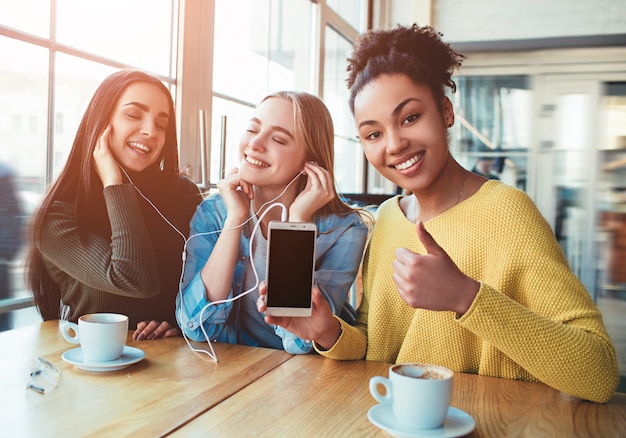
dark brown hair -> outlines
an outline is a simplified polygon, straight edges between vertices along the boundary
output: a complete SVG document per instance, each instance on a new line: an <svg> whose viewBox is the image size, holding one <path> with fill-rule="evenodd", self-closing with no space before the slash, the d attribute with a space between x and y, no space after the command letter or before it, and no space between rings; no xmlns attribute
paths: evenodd
<svg viewBox="0 0 626 438"><path fill-rule="evenodd" d="M26 282L33 292L35 302L44 320L60 318L60 290L50 276L45 266L39 247L41 240L41 230L51 206L56 201L62 201L74 205L78 230L81 237L92 231L110 238L110 226L104 200L102 183L96 172L92 158L94 149L100 136L108 125L113 111L119 98L129 85L136 83L149 83L161 88L169 101L170 119L166 130L165 145L161 156L156 163L141 173L150 174L150 178L165 191L178 183L179 167L175 114L173 100L170 92L160 79L143 72L129 69L116 72L107 77L96 90L80 122L71 150L64 168L57 179L49 189L37 211L33 215L29 228L30 243L26 264Z"/></svg>
<svg viewBox="0 0 626 438"><path fill-rule="evenodd" d="M452 92L456 92L456 85L451 78L453 71L461 66L464 56L454 51L449 44L445 43L441 40L442 35L429 26L420 27L415 23L409 27L399 25L393 30L372 30L362 35L355 43L352 55L348 60L347 70L348 74L347 85L350 91L349 109L354 113L354 101L358 93L369 83L381 75L405 74L417 85L424 84L430 88L436 101L441 105L445 94L445 87L449 87Z"/></svg>

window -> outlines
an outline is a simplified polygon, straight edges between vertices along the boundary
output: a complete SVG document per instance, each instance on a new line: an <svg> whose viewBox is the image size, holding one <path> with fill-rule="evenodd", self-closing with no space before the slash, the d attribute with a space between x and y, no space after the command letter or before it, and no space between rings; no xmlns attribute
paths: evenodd
<svg viewBox="0 0 626 438"><path fill-rule="evenodd" d="M16 175L16 186L23 196L33 198L42 194L45 182L47 131L48 93L48 55L47 50L39 46L15 39L0 36L0 60L0 74L3 79L0 83L0 120L11 120L10 126L0 125L0 161L10 166ZM25 126L25 121L31 115L41 121L30 126ZM39 181L35 186L24 187L22 180Z"/></svg>
<svg viewBox="0 0 626 438"><path fill-rule="evenodd" d="M58 174L65 162L82 115L95 89L105 76L120 68L134 67L146 70L158 75L175 91L175 71L178 0L103 0L86 2L78 0L55 0L48 2L37 0L14 1L0 0L0 162L4 170L2 174L11 173L23 214L28 218L39 203L46 187ZM30 296L23 284L23 263L25 239L22 235L20 251L7 262L1 259L0 264L6 269L0 277L11 284L0 285L0 301L6 298L21 300ZM22 311L0 315L0 330L10 328Z"/></svg>
<svg viewBox="0 0 626 438"><path fill-rule="evenodd" d="M367 4L367 0L326 0L326 4L347 22L352 27L360 33L364 32L367 28L368 6Z"/></svg>
<svg viewBox="0 0 626 438"><path fill-rule="evenodd" d="M55 119L55 130L57 134L62 134L64 129L62 128L64 127L63 122L63 114L61 113L57 113Z"/></svg>
<svg viewBox="0 0 626 438"><path fill-rule="evenodd" d="M54 2L45 3L40 0L23 0L16 2L9 0L0 0L0 25L9 27L26 33L45 38L49 36L50 30L50 8Z"/></svg>
<svg viewBox="0 0 626 438"><path fill-rule="evenodd" d="M56 22L56 33L55 38L58 43L111 60L118 64L136 66L160 75L171 76L173 55L172 51L174 24L176 20L177 2L170 0L109 0L103 1L57 0Z"/></svg>
<svg viewBox="0 0 626 438"><path fill-rule="evenodd" d="M595 207L598 218L596 234L596 242L599 247L598 280L599 293L603 296L618 297L626 291L626 226L626 82L610 82L603 84L603 91L600 103L601 112L600 135L602 140L599 144L599 179L598 192L595 198Z"/></svg>
<svg viewBox="0 0 626 438"><path fill-rule="evenodd" d="M333 29L327 25L325 38L323 99L331 112L335 129L335 174L337 186L342 193L359 193L364 190L363 175L363 169L365 158L360 144L357 139L356 129L353 118L348 106L349 92L346 86L346 62L352 47L351 43Z"/></svg>
<svg viewBox="0 0 626 438"><path fill-rule="evenodd" d="M215 5L215 22L213 72L213 89L211 131L210 183L214 185L229 170L237 165L239 137L244 131L252 109L268 93L283 90L295 90L310 91L312 37L311 32L311 21L313 6L309 0L246 0L234 2L227 0L216 0Z"/></svg>
<svg viewBox="0 0 626 438"><path fill-rule="evenodd" d="M323 3L327 6L321 10L320 34L322 35L320 42L324 52L320 54L323 70L320 74L321 82L319 86L322 97L328 107L334 121L336 137L335 146L335 176L339 191L343 193L393 193L395 190L392 184L380 176L366 160L360 144L357 139L357 133L353 118L348 106L349 93L346 84L347 74L346 69L347 61L352 49L352 44L361 32L365 31L369 15L368 2L360 0L339 1L335 0L328 0Z"/></svg>
<svg viewBox="0 0 626 438"><path fill-rule="evenodd" d="M532 94L529 85L529 79L525 76L467 76L456 78L457 92L450 95L455 109L455 125L451 131L451 148L456 158L467 168L477 171L483 165L491 166L490 176L498 178L509 184L526 190L526 170L532 130L530 129Z"/></svg>
<svg viewBox="0 0 626 438"><path fill-rule="evenodd" d="M238 141L253 107L269 92L291 89L310 92L323 98L337 123L336 162L339 188L343 191L363 191L364 179L350 151L360 150L345 98L345 62L352 42L366 26L370 1L362 0L201 0L180 2L176 0L52 0L46 3L39 0L0 0L0 162L9 164L15 175L16 186L25 213L28 217L40 201L45 189L56 177L66 162L80 119L95 89L106 76L120 68L135 67L157 74L169 87L176 103L182 169L205 188L213 187L225 171L237 164ZM9 265L14 283L9 294L16 299L31 296L23 284L23 253Z"/></svg>
<svg viewBox="0 0 626 438"><path fill-rule="evenodd" d="M364 188L363 166L364 158L357 143L354 123L347 107L347 90L345 86L346 60L351 49L351 44L367 21L367 2L362 0L347 2L331 2L304 0L216 0L213 67L213 91L210 123L210 186L214 187L217 182L228 170L237 165L239 140L252 109L266 94L280 90L293 90L306 91L321 97L331 112L336 127L335 166L338 186L341 191L362 192ZM355 167L355 150L358 163Z"/></svg>

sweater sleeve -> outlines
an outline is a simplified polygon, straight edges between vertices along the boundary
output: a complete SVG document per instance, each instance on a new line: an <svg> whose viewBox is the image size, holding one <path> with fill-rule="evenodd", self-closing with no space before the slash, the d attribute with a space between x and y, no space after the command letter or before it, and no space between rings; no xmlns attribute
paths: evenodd
<svg viewBox="0 0 626 438"><path fill-rule="evenodd" d="M72 206L58 202L53 205L43 227L40 249L45 259L74 279L94 289L117 295L139 298L152 298L160 292L160 283L154 249L140 209L136 192L132 185L113 185L104 189L104 196L111 227L111 237L107 238L93 233L79 235L75 212Z"/></svg>
<svg viewBox="0 0 626 438"><path fill-rule="evenodd" d="M571 311L565 321L557 321L541 315L488 286L483 284L473 304L465 315L458 320L461 325L481 337L525 369L539 380L559 390L581 398L597 402L607 402L614 393L619 378L617 370L615 351L603 327L599 315L591 308Z"/></svg>
<svg viewBox="0 0 626 438"><path fill-rule="evenodd" d="M335 344L330 349L326 350L320 349L316 343L313 344L316 351L323 356L333 359L340 360L364 360L367 347L367 335L363 328L358 326L351 326L340 318L336 316L334 317L340 322L341 328L341 333L339 338Z"/></svg>
<svg viewBox="0 0 626 438"><path fill-rule="evenodd" d="M512 206L493 216L491 227L500 225L495 234L501 236L489 246L486 267L482 270L483 278L475 278L483 283L471 307L457 322L505 355L537 379L561 391L592 401L605 402L612 396L619 379L615 350L603 324L602 317L585 287L573 273L549 226L527 195L512 192L510 202L501 202L500 205ZM498 374L507 376L504 361Z"/></svg>

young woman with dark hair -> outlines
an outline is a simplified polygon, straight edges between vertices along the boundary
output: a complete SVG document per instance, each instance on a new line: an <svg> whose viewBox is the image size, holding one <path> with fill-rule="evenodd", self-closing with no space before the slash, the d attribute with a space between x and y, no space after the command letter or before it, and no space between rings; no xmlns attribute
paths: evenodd
<svg viewBox="0 0 626 438"><path fill-rule="evenodd" d="M172 97L160 79L139 71L123 70L110 75L99 86L89 104L81 122L65 167L47 193L30 224L30 246L27 263L27 281L34 294L35 302L44 320L64 318L75 321L83 314L98 312L114 312L128 315L131 326L137 326L134 336L139 340L178 334L174 310L182 264L181 256L193 212L202 199L200 191L192 181L179 174L175 114Z"/></svg>

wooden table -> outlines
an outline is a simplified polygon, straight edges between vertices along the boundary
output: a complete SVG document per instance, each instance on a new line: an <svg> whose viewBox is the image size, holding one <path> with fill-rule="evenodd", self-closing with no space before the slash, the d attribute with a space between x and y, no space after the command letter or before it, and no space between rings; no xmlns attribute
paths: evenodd
<svg viewBox="0 0 626 438"><path fill-rule="evenodd" d="M61 353L73 347L58 334L58 324L54 321L0 333L0 435L25 437L44 436L166 436L182 437L215 436L382 437L389 436L368 421L367 412L375 403L368 390L369 377L387 374L389 364L363 361L333 361L316 355L294 356L276 350L220 344L214 344L220 361L216 363L206 356L192 352L182 338L175 338L128 343L145 351L146 359L123 370L105 373L83 372L61 359ZM477 425L471 436L486 437L527 436L569 437L573 436L610 437L626 437L626 394L616 394L608 404L597 404L580 400L539 384L464 374L456 374L452 405L472 415ZM58 387L50 393L42 395L26 389L32 358L43 355L63 371Z"/></svg>
<svg viewBox="0 0 626 438"><path fill-rule="evenodd" d="M375 375L388 375L389 364L363 361L346 362L329 360L315 355L294 357L175 432L173 437L194 437L207 435L235 437L243 436L362 437L390 436L367 421L367 411L376 404L368 389L369 378ZM471 414L476 422L476 429L468 436L481 437L626 437L626 394L616 394L608 404L596 404L571 397L542 384L516 381L468 374L456 374L451 405Z"/></svg>
<svg viewBox="0 0 626 438"><path fill-rule="evenodd" d="M128 345L141 348L145 353L145 359L122 370L102 373L83 371L62 360L61 356L64 351L77 347L66 342L58 331L58 321L48 321L43 323L0 333L0 349L2 356L0 363L0 435L20 437L126 436L133 435L143 437L163 436L221 402L289 359L290 355L283 351L224 344L213 345L220 361L216 363L206 355L192 352L182 338L170 338L151 341L129 341ZM33 360L37 356L44 357L61 369L62 374L57 388L45 395L26 389Z"/></svg>

